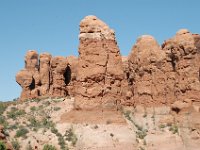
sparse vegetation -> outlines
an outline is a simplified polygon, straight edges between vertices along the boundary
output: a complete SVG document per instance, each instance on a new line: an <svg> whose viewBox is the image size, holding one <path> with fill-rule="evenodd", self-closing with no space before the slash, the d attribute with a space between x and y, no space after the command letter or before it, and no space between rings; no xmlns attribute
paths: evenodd
<svg viewBox="0 0 200 150"><path fill-rule="evenodd" d="M27 133L29 133L29 130L24 127L20 127L22 128L18 129L15 136L18 138L19 137L24 137L25 138Z"/></svg>
<svg viewBox="0 0 200 150"><path fill-rule="evenodd" d="M54 107L54 111L58 111L62 108L59 107Z"/></svg>
<svg viewBox="0 0 200 150"><path fill-rule="evenodd" d="M56 150L56 147L48 144L46 144L45 146L44 144L43 150Z"/></svg>
<svg viewBox="0 0 200 150"><path fill-rule="evenodd" d="M0 141L0 150L6 150L6 146L4 142L2 141Z"/></svg>
<svg viewBox="0 0 200 150"><path fill-rule="evenodd" d="M124 115L129 121L133 123L133 124L136 128L137 129L136 133L136 137L140 139L144 139L147 134L148 130L147 129L143 129L143 127L139 125L134 121L132 119L130 115L131 113L131 111L126 111L124 114Z"/></svg>
<svg viewBox="0 0 200 150"><path fill-rule="evenodd" d="M27 113L23 110L19 110L15 107L11 107L11 109L8 113L7 111L7 117L10 118L15 119L20 116L25 114Z"/></svg>
<svg viewBox="0 0 200 150"><path fill-rule="evenodd" d="M7 108L7 105L5 103L1 102L0 103L0 115L2 115Z"/></svg>
<svg viewBox="0 0 200 150"><path fill-rule="evenodd" d="M73 146L75 146L77 141L78 140L76 135L73 130L73 128L69 128L71 129L67 130L65 134L66 140L71 142Z"/></svg>
<svg viewBox="0 0 200 150"><path fill-rule="evenodd" d="M170 125L169 131L170 131L174 134L178 133L178 126L176 125L172 125L171 127Z"/></svg>
<svg viewBox="0 0 200 150"><path fill-rule="evenodd" d="M58 137L58 140L61 150L66 150L66 145L65 147L66 144L64 139L62 135Z"/></svg>
<svg viewBox="0 0 200 150"><path fill-rule="evenodd" d="M166 125L162 124L158 126L160 127L158 128L162 129L166 127Z"/></svg>
<svg viewBox="0 0 200 150"><path fill-rule="evenodd" d="M112 133L109 134L111 135L109 136L114 137L114 134Z"/></svg>
<svg viewBox="0 0 200 150"><path fill-rule="evenodd" d="M94 129L98 129L99 128L97 124L96 126L95 124Z"/></svg>
<svg viewBox="0 0 200 150"><path fill-rule="evenodd" d="M33 106L29 109L32 111L36 111L38 109L34 106Z"/></svg>
<svg viewBox="0 0 200 150"><path fill-rule="evenodd" d="M145 130L140 130L136 131L136 137L140 139L144 139L147 134L147 131Z"/></svg>
<svg viewBox="0 0 200 150"><path fill-rule="evenodd" d="M4 126L5 129L9 128L8 127L8 122L7 122L5 117L4 116L0 116L0 124Z"/></svg>
<svg viewBox="0 0 200 150"><path fill-rule="evenodd" d="M20 146L19 142L15 139L14 138L11 142L12 146L14 150L20 150Z"/></svg>

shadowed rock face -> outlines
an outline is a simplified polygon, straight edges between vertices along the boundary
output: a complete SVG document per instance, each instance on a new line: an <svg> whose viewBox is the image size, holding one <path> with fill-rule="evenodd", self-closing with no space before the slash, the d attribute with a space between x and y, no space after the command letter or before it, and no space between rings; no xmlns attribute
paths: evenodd
<svg viewBox="0 0 200 150"><path fill-rule="evenodd" d="M178 31L174 37L166 41L160 46L152 36L146 35L139 37L136 43L133 47L128 57L122 57L116 42L114 30L110 29L108 25L94 16L87 16L80 22L79 47L79 57L70 56L66 58L62 57L53 57L49 54L45 53L38 55L36 51L30 50L25 57L25 68L16 74L16 80L22 88L21 99L34 98L42 96L64 96L69 95L75 97L75 102L76 108L92 109L98 107L105 109L114 109L118 104L127 105L142 105L146 106L169 105L173 104L174 107L178 107L179 104L184 107L193 103L199 102L200 84L200 35L191 33L185 29Z"/></svg>

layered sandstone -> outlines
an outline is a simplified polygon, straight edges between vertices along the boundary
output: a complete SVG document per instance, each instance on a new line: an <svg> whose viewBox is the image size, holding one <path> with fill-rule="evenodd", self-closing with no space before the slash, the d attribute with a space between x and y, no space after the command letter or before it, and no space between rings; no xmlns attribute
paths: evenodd
<svg viewBox="0 0 200 150"><path fill-rule="evenodd" d="M132 90L134 97L134 102L137 106L137 104L148 105L159 104L161 103L166 104L166 91L165 83L166 79L165 70L164 66L166 57L165 53L161 50L161 48L157 42L152 36L148 35L144 35L137 39L137 41L132 50L128 58L128 65L129 71L127 75L128 80Z"/></svg>
<svg viewBox="0 0 200 150"><path fill-rule="evenodd" d="M69 82L70 79L67 77L71 74L68 69L68 64L69 66L67 59L64 57L53 57L49 54L48 53L44 53L39 55L38 54L35 50L32 50L28 51L25 57L25 68L17 73L16 78L17 83L22 87L21 99L24 100L24 99L37 98L41 96L55 97L58 96L67 96L68 94L67 86Z"/></svg>
<svg viewBox="0 0 200 150"><path fill-rule="evenodd" d="M77 69L77 76L76 93L75 98L77 107L91 108L101 106L110 108L123 101L123 97L122 88L124 77L121 57L120 52L115 39L115 34L113 30L108 27L103 21L94 16L87 16L81 21L80 26L80 33L79 38L80 42L79 49L79 57Z"/></svg>
<svg viewBox="0 0 200 150"><path fill-rule="evenodd" d="M28 51L25 57L25 68L16 74L16 80L22 88L21 99L36 98L42 96L52 97L53 96L70 96L75 97L75 105L77 109L80 108L90 109L99 107L103 109L111 109L115 108L119 105L140 105L147 106L170 105L175 109L180 109L191 106L199 102L200 92L200 35L191 33L185 29L178 31L174 37L165 41L161 47L151 35L145 35L138 38L136 43L133 47L128 57L124 56L122 57L118 48L114 30L101 20L94 16L87 16L80 22L79 47L79 57L70 56L66 58L61 56L53 57L49 53L38 54L35 50Z"/></svg>
<svg viewBox="0 0 200 150"><path fill-rule="evenodd" d="M127 79L132 90L134 99L133 103L141 105L149 106L156 105L169 105L175 103L173 106L177 106L176 103L183 103L183 105L188 105L188 106L194 102L199 101L200 85L199 71L200 67L199 43L200 39L199 35L190 33L187 29L182 29L172 38L165 41L161 48L152 36L147 35L141 36L133 47L131 52L128 58L128 69L124 69L126 70Z"/></svg>

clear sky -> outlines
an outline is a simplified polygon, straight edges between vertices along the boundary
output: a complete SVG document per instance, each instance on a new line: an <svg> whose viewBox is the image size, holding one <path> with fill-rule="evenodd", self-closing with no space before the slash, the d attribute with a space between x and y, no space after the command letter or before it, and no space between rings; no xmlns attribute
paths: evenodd
<svg viewBox="0 0 200 150"><path fill-rule="evenodd" d="M66 56L71 55L78 55L78 45L79 23L81 19L88 15L94 15L106 22L109 26L115 30L118 43L122 55L128 55L138 36L145 34L149 34L154 36L160 44L165 40L171 37L181 28L186 28L195 33L200 33L200 0L0 0L0 101L5 100L11 100L14 98L19 97L21 90L20 86L15 81L15 74L24 67L24 55L28 49L35 49L40 53L45 51L51 53L53 56L58 55Z"/></svg>

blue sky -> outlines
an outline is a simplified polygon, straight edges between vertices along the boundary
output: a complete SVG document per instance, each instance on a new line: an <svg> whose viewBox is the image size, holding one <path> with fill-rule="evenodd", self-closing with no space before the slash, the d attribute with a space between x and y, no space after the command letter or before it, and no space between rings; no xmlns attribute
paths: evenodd
<svg viewBox="0 0 200 150"><path fill-rule="evenodd" d="M186 28L195 33L200 33L200 25L199 12L200 0L0 0L0 81L0 101L5 100L11 100L14 98L19 97L21 90L20 86L15 81L15 74L24 67L24 55L28 49L35 49L40 53L45 51L50 53L55 56L58 55L66 56L71 55L78 55L78 43L79 23L81 19L88 15L95 15L107 23L112 28L116 31L116 36L122 55L128 55L138 36L145 34L149 34L154 36L160 44L165 40L171 37L181 28Z"/></svg>

